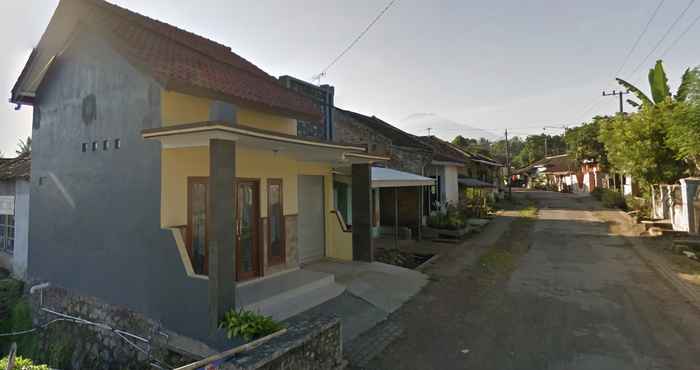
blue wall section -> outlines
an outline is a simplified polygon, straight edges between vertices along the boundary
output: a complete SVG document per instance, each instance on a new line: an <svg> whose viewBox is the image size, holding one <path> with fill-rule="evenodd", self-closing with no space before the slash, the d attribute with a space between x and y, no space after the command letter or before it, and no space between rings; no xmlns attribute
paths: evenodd
<svg viewBox="0 0 700 370"><path fill-rule="evenodd" d="M168 329L203 340L208 336L207 281L187 277L171 233L160 228L160 143L143 141L140 134L141 129L160 126L160 88L150 77L141 73L115 52L102 39L82 31L73 43L51 68L38 92L39 128L33 131L32 178L31 192L29 272L31 278L56 284L81 294L95 296L109 303L133 309L162 322ZM84 123L83 100L93 93L97 105L95 121ZM120 139L121 149L115 149L114 139ZM109 150L103 150L103 140L109 140ZM97 142L97 150L92 152L92 142ZM82 152L82 143L88 143L86 152Z"/></svg>

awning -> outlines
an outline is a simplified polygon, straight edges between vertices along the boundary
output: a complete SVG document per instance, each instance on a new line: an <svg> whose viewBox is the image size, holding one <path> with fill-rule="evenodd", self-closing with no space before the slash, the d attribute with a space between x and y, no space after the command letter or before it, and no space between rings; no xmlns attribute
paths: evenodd
<svg viewBox="0 0 700 370"><path fill-rule="evenodd" d="M428 186L434 185L435 181L434 179L392 169L377 167L372 167L372 188L397 187L405 187Z"/></svg>
<svg viewBox="0 0 700 370"><path fill-rule="evenodd" d="M458 181L459 184L467 187L474 188L493 188L497 187L492 184L480 180L469 178L459 178Z"/></svg>
<svg viewBox="0 0 700 370"><path fill-rule="evenodd" d="M176 125L142 130L142 138L149 140L159 140L164 148L199 147L208 146L211 139L234 141L242 147L253 148L259 150L267 150L294 158L300 161L333 163L335 165L348 165L354 163L371 163L385 161L390 158L370 154L364 146L344 144L311 139L268 131L242 125L230 125L226 123L213 121Z"/></svg>

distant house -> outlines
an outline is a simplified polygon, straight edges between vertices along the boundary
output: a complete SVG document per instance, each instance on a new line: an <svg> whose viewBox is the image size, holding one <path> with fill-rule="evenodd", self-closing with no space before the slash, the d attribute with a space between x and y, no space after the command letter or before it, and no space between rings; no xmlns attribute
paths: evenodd
<svg viewBox="0 0 700 370"><path fill-rule="evenodd" d="M436 179L437 184L428 195L427 201L431 206L431 210L435 211L442 203L457 204L466 194L466 189L481 189L493 194L497 194L502 185L501 169L503 165L485 156L471 153L452 144L433 136L425 136L420 139L434 150L433 160L426 174Z"/></svg>
<svg viewBox="0 0 700 370"><path fill-rule="evenodd" d="M326 257L351 261L372 261L372 165L390 158L370 152L368 146L330 141L323 122L324 112L315 100L290 89L224 45L100 0L62 0L13 88L10 102L34 107L30 197L28 277L142 313L178 333L208 341L226 310L248 308L283 319L340 294L332 285L333 276L305 270L306 264ZM352 229L342 226L334 209L334 174L344 173L352 179L353 209L348 218ZM298 134L311 131L311 138ZM308 123L302 131L299 122Z"/></svg>
<svg viewBox="0 0 700 370"><path fill-rule="evenodd" d="M0 267L7 269L15 276L19 278L24 278L26 274L28 253L29 206L31 156L26 154L15 158L8 159L0 158Z"/></svg>

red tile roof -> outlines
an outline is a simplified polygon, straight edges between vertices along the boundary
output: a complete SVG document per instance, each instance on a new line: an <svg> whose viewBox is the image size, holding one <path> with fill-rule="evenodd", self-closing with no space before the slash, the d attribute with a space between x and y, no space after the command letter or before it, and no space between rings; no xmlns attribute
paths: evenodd
<svg viewBox="0 0 700 370"><path fill-rule="evenodd" d="M320 118L319 110L313 101L282 86L277 80L235 53L228 47L165 23L147 17L101 0L78 0L88 7L90 15L81 20L97 30L111 41L116 49L136 65L143 68L167 88L183 89L222 96L233 102L290 115L297 118L312 119Z"/></svg>

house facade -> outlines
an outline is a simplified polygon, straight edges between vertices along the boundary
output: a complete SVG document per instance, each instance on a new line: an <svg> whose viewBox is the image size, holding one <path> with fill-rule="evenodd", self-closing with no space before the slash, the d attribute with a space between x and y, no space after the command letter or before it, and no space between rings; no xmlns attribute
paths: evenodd
<svg viewBox="0 0 700 370"><path fill-rule="evenodd" d="M222 45L100 0L65 0L61 2L12 91L12 103L34 107L31 200L28 276L143 313L186 336L208 339L225 312L267 298L263 285L253 285L270 277L298 270L303 264L324 257L371 262L373 255L371 236L371 165L389 158L371 153L366 146L298 136L298 122L320 122L320 108L311 100L282 86L277 80ZM352 232L343 229L333 212L333 174L342 169L352 178L353 203Z"/></svg>
<svg viewBox="0 0 700 370"><path fill-rule="evenodd" d="M23 280L26 276L28 253L29 219L29 198L31 157L28 153L14 158L0 158L0 267L10 271L12 275Z"/></svg>

